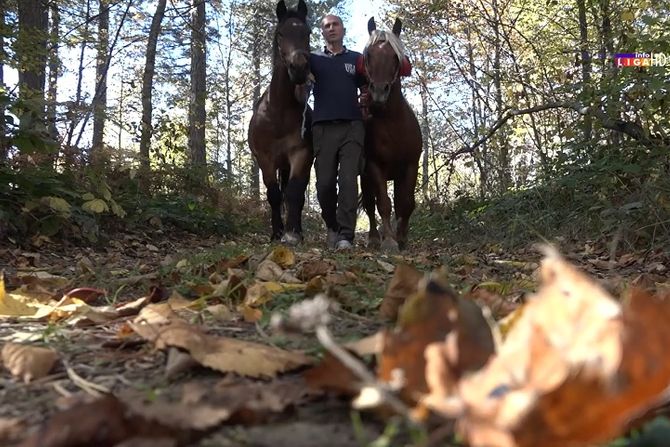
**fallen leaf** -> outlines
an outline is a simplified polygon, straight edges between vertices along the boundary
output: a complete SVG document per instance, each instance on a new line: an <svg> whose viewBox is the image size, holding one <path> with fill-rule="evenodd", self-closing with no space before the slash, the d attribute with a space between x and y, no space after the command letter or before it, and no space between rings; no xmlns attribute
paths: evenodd
<svg viewBox="0 0 670 447"><path fill-rule="evenodd" d="M403 386L401 395L409 402L415 402L428 390L425 375L425 349L431 343L444 341L451 332L456 331L455 342L457 346L456 358L452 359L449 380L456 381L464 374L481 368L488 360L494 351L494 343L491 330L479 307L471 301L458 296L446 283L440 273L432 275L423 288L413 295L403 307L396 328L385 335L378 373L380 379L387 382L393 382L398 373L402 374Z"/></svg>
<svg viewBox="0 0 670 447"><path fill-rule="evenodd" d="M393 276L390 281L380 307L380 313L382 317L392 320L396 319L400 308L410 295L414 294L417 290L419 282L423 277L422 273L413 267L404 263L399 263Z"/></svg>
<svg viewBox="0 0 670 447"><path fill-rule="evenodd" d="M279 245L273 249L268 258L270 260L274 262L282 268L286 268L290 267L295 264L295 255L290 249L283 245Z"/></svg>
<svg viewBox="0 0 670 447"><path fill-rule="evenodd" d="M12 418L0 417L0 445L15 445L26 432L25 422L20 418Z"/></svg>
<svg viewBox="0 0 670 447"><path fill-rule="evenodd" d="M237 311L241 313L243 318L245 322L251 323L255 323L261 320L263 313L260 309L254 308L243 304L238 307Z"/></svg>
<svg viewBox="0 0 670 447"><path fill-rule="evenodd" d="M382 268L384 270L388 273L393 273L396 267L392 264L378 259L377 262Z"/></svg>
<svg viewBox="0 0 670 447"><path fill-rule="evenodd" d="M155 343L158 349L174 346L188 351L194 359L204 366L223 372L234 372L238 374L253 377L273 377L278 373L288 371L310 363L310 359L302 354L288 351L273 347L231 338L221 337L205 334L200 328L188 324L177 317L171 318L166 322L163 318L159 324L151 324L141 313L130 326L142 337ZM148 306L145 311L152 306Z"/></svg>
<svg viewBox="0 0 670 447"><path fill-rule="evenodd" d="M34 379L38 379L47 375L51 370L58 359L58 354L54 351L47 348L21 344L13 343L7 343L2 348L1 355L4 366L8 369L13 376L20 378L26 383Z"/></svg>
<svg viewBox="0 0 670 447"><path fill-rule="evenodd" d="M331 261L320 259L303 262L300 266L296 275L300 280L305 281L309 281L318 276L324 276L335 269L335 265Z"/></svg>
<svg viewBox="0 0 670 447"><path fill-rule="evenodd" d="M292 283L300 283L301 281L293 276L291 273L285 271L276 263L268 259L266 259L260 263L256 271L256 279L263 281L274 281Z"/></svg>

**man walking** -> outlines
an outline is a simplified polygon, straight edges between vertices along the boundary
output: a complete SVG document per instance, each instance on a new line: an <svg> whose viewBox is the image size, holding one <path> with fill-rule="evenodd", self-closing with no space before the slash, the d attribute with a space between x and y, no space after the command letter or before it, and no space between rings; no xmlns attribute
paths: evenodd
<svg viewBox="0 0 670 447"><path fill-rule="evenodd" d="M362 169L363 159L364 129L361 112L358 102L358 88L364 85L365 78L356 73L357 60L362 54L347 49L343 44L345 30L341 18L335 15L326 15L321 22L321 31L326 43L324 50L311 53L310 64L315 81L314 91L313 133L317 195L321 208L321 213L328 229L327 239L328 247L340 250L352 249L356 223L358 200L358 185L357 178Z"/></svg>

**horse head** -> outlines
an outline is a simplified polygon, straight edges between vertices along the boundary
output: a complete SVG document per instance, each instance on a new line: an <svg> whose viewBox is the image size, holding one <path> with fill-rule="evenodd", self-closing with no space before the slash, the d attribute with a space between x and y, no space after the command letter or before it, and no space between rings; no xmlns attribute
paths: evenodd
<svg viewBox="0 0 670 447"><path fill-rule="evenodd" d="M403 46L399 38L402 28L402 21L396 19L391 33L381 30L377 30L374 18L370 18L368 24L369 40L364 50L365 67L369 81L369 92L372 103L383 104L387 101L393 85L398 81L401 63L405 59Z"/></svg>
<svg viewBox="0 0 670 447"><path fill-rule="evenodd" d="M282 63L287 69L291 82L298 84L306 83L309 73L310 30L306 22L308 10L304 0L299 0L297 9L287 9L284 0L280 0L277 4L276 11L278 22L274 38L273 64Z"/></svg>

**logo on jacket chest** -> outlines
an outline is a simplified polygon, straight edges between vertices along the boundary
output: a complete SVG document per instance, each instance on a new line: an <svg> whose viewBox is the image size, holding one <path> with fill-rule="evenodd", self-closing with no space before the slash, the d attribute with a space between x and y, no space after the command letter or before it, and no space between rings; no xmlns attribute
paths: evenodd
<svg viewBox="0 0 670 447"><path fill-rule="evenodd" d="M353 75L355 74L355 65L350 63L344 63L345 69L348 74Z"/></svg>

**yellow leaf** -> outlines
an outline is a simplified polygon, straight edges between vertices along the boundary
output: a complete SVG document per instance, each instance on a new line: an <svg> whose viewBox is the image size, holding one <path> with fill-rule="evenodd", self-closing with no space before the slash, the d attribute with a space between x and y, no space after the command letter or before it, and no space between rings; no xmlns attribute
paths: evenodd
<svg viewBox="0 0 670 447"><path fill-rule="evenodd" d="M278 265L283 268L287 268L291 266L295 263L295 255L291 250L281 244L280 246L275 247L269 256L269 259L276 263Z"/></svg>
<svg viewBox="0 0 670 447"><path fill-rule="evenodd" d="M48 206L53 210L65 216L69 216L71 211L71 205L65 200L59 197L46 196L48 197L42 197L41 200L42 203Z"/></svg>
<svg viewBox="0 0 670 447"><path fill-rule="evenodd" d="M82 199L86 201L90 201L95 199L95 196L91 193L86 193L82 195Z"/></svg>
<svg viewBox="0 0 670 447"><path fill-rule="evenodd" d="M269 282L264 282L262 283L265 287L270 293L278 293L288 291L302 290L306 288L306 284L298 283L288 283L271 281Z"/></svg>
<svg viewBox="0 0 670 447"><path fill-rule="evenodd" d="M95 214L99 214L104 212L109 211L109 207L105 201L101 199L95 199L86 202L82 205L82 209L87 212Z"/></svg>
<svg viewBox="0 0 670 447"><path fill-rule="evenodd" d="M13 317L20 316L29 316L34 315L37 309L34 307L30 306L25 298L19 295L15 295L6 293L4 285L4 280L0 277L0 317L7 316Z"/></svg>
<svg viewBox="0 0 670 447"><path fill-rule="evenodd" d="M501 336L504 340L507 335L514 326L520 319L524 311L524 306L519 306L519 307L503 318L497 324Z"/></svg>
<svg viewBox="0 0 670 447"><path fill-rule="evenodd" d="M635 14L630 10L624 10L621 15L621 19L624 21L629 22L633 21L635 18Z"/></svg>
<svg viewBox="0 0 670 447"><path fill-rule="evenodd" d="M245 297L243 306L248 307L258 307L268 302L272 297L272 295L264 284L267 283L255 283L248 288L247 292Z"/></svg>

